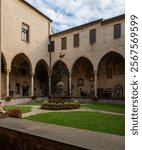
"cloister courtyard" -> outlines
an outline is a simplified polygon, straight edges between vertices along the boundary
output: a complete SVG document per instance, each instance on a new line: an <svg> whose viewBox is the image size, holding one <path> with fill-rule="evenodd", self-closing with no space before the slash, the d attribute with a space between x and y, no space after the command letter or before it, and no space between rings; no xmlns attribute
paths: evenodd
<svg viewBox="0 0 142 150"><path fill-rule="evenodd" d="M48 124L53 124L82 129L100 132L107 133L124 136L125 134L125 114L124 116L125 110L125 105L123 104L115 104L97 103L93 103L81 104L80 107L81 108L69 110L45 110L41 109L41 104L46 102L32 102L30 103L21 105L17 105L5 106L5 109L8 110L13 109L17 109L18 107L22 113L22 119L30 120L47 123Z"/></svg>
<svg viewBox="0 0 142 150"><path fill-rule="evenodd" d="M24 0L0 0L0 7L1 13L0 18L1 23L0 30L1 37L0 40L0 143L0 150L73 150L84 150L88 149L105 150L124 150L125 125L125 14L106 19L99 19L67 29L63 31L54 33L52 30L53 24L53 20L26 1Z"/></svg>

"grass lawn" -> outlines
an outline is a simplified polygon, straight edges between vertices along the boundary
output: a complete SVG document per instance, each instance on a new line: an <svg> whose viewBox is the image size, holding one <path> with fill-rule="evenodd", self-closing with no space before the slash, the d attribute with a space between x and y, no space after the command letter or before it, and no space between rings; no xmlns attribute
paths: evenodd
<svg viewBox="0 0 142 150"><path fill-rule="evenodd" d="M87 108L99 110L107 111L120 113L124 114L125 112L125 105L123 104L111 104L97 103L93 103L89 104L81 104L82 109L83 108ZM23 104L23 106L30 106L28 105L32 106L32 105L36 106L40 106L42 102L30 102L32 103Z"/></svg>
<svg viewBox="0 0 142 150"><path fill-rule="evenodd" d="M32 107L31 106L27 106L17 105L14 105L10 106L6 106L5 109L7 110L11 109L18 108L23 112L21 113L25 113L30 112Z"/></svg>
<svg viewBox="0 0 142 150"><path fill-rule="evenodd" d="M125 117L123 116L106 114L102 113L94 112L52 112L48 113L44 113L31 116L24 118L29 120L41 122L52 124L60 125L65 126L77 128L94 131L102 132L107 133L124 136L125 132Z"/></svg>
<svg viewBox="0 0 142 150"><path fill-rule="evenodd" d="M102 103L92 103L88 104L81 104L82 109L83 108L87 108L99 110L106 111L115 112L124 114L125 112L125 105L123 104L110 104L104 103L106 104ZM21 104L21 106L26 106L24 107L28 106L31 106L31 108L33 104L35 106L39 106L43 103L41 102L32 102L25 104Z"/></svg>
<svg viewBox="0 0 142 150"><path fill-rule="evenodd" d="M107 111L120 113L124 114L125 112L125 105L123 104L110 104L96 103L91 104L93 103L89 104L82 104L81 107L89 108L99 110Z"/></svg>

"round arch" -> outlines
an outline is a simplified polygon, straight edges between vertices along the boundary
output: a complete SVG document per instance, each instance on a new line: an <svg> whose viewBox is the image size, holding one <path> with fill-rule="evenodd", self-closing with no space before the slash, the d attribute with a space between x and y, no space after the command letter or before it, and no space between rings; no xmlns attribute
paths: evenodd
<svg viewBox="0 0 142 150"><path fill-rule="evenodd" d="M11 67L9 86L10 87L9 92L10 96L17 98L20 97L29 97L31 94L31 79L32 69L32 65L30 60L24 53L20 53L16 55L15 55L11 62Z"/></svg>
<svg viewBox="0 0 142 150"><path fill-rule="evenodd" d="M61 60L57 60L59 61L56 61L52 67L52 70L56 69L54 68L58 66L59 67L63 67L65 68L61 68L66 70L64 71L68 71L67 65L65 64L66 63ZM64 70L62 70L62 71L63 71Z"/></svg>
<svg viewBox="0 0 142 150"><path fill-rule="evenodd" d="M72 92L73 96L82 97L94 97L95 95L95 85L94 87L95 77L93 63L87 58L82 56L78 58L74 63L72 67Z"/></svg>
<svg viewBox="0 0 142 150"><path fill-rule="evenodd" d="M84 54L84 55L79 56L74 59L71 64L71 71L72 73L73 64L74 66L75 62L81 58L85 58L85 59L89 60L89 62L93 65L94 64L92 60L92 58L87 55ZM94 65L93 68L94 70Z"/></svg>
<svg viewBox="0 0 142 150"><path fill-rule="evenodd" d="M97 84L98 90L98 95L99 97L112 98L124 98L125 88L125 61L124 57L120 54L116 52L111 51L106 54L101 58L97 67L98 75L98 86Z"/></svg>
<svg viewBox="0 0 142 150"><path fill-rule="evenodd" d="M1 51L1 56L0 54L1 60L0 59L1 63L0 61L1 68L1 72L0 70L1 76L0 74L1 78L0 85L1 83L0 87L0 91L1 89L0 93L0 97L5 97L6 93L6 89L5 91L6 87L6 75L7 63L5 58L2 52Z"/></svg>
<svg viewBox="0 0 142 150"><path fill-rule="evenodd" d="M52 94L55 95L64 95L64 96L68 94L69 88L69 84L68 79L69 71L66 64L63 61L59 60L53 65L52 70ZM61 88L59 84L63 84L61 86Z"/></svg>
<svg viewBox="0 0 142 150"><path fill-rule="evenodd" d="M123 55L122 55L119 53L114 51L110 51L106 53L104 53L104 54L99 57L101 58L98 58L98 60L94 67L98 70L98 67L101 61L101 59L102 61L104 57L109 56L109 55L113 57L113 55L116 56L116 55L121 57L124 58Z"/></svg>
<svg viewBox="0 0 142 150"><path fill-rule="evenodd" d="M4 71L7 67L7 63L5 57L1 51L1 65L4 65Z"/></svg>
<svg viewBox="0 0 142 150"><path fill-rule="evenodd" d="M48 95L49 83L48 79L49 81L49 77L48 75L49 69L48 65L45 60L42 59L38 61L35 68L35 81L34 79L35 83L34 94L38 96L39 97L43 97L44 95L44 97Z"/></svg>
<svg viewBox="0 0 142 150"><path fill-rule="evenodd" d="M39 60L36 64L34 71L35 73L37 65L39 64L43 64L47 70L48 71L48 75L50 70L48 63L47 65L47 63L44 59L40 59L42 60Z"/></svg>
<svg viewBox="0 0 142 150"><path fill-rule="evenodd" d="M30 71L32 73L33 68L32 68L32 64L29 58L26 54L22 53L16 54L13 58L11 62L11 67L12 67L12 64L15 58L17 57L20 57L21 59L24 59L28 64L29 65ZM12 68L11 68L12 69Z"/></svg>

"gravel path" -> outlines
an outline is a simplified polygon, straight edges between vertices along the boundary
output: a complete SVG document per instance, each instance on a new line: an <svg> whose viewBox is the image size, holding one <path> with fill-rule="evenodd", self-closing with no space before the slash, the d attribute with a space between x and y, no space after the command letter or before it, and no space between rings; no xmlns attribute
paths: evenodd
<svg viewBox="0 0 142 150"><path fill-rule="evenodd" d="M68 110L46 110L40 109L40 106L32 106L32 111L27 113L22 114L23 119L25 117L27 117L33 115L40 114L40 113L55 112L68 112L77 111L81 111L85 112L83 111L92 112L98 112L107 114L120 115L124 116L125 114L118 113L106 111L98 110L96 110L88 108L83 108Z"/></svg>

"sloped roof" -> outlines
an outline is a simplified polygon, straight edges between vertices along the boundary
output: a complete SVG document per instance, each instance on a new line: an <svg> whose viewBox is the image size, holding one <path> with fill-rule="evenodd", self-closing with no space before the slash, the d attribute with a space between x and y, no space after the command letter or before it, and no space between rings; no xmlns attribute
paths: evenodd
<svg viewBox="0 0 142 150"><path fill-rule="evenodd" d="M74 27L60 32L54 33L50 36L53 37L54 37L62 35L68 33L78 30L85 28L89 26L91 26L98 23L101 23L101 25L110 24L108 23L114 22L118 20L126 19L125 18L125 14L124 14L117 16L103 20L104 19L100 19L84 24L83 24L79 26Z"/></svg>

